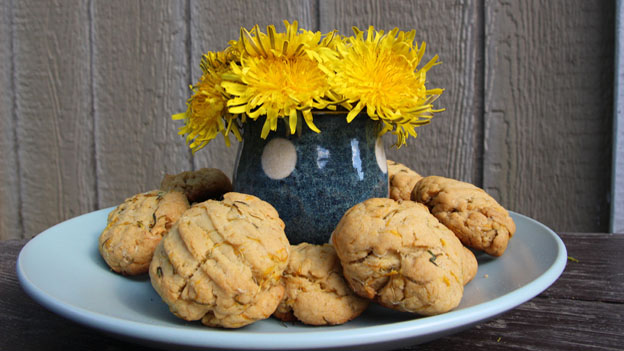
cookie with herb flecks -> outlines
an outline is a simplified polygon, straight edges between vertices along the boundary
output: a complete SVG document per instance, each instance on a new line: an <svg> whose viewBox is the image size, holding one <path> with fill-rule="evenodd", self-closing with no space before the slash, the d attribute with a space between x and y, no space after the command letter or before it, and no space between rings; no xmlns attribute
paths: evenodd
<svg viewBox="0 0 624 351"><path fill-rule="evenodd" d="M333 325L342 324L359 316L368 306L368 300L360 298L349 287L342 274L342 267L333 247L329 244L317 245L303 243L291 247L291 254L288 265L283 275L282 281L286 289L284 297L274 314L276 318L286 321L298 320L309 325Z"/></svg>
<svg viewBox="0 0 624 351"><path fill-rule="evenodd" d="M424 205L410 201L398 201L374 198L356 205L347 211L333 233L332 241L342 265L344 276L354 291L360 296L377 301L388 308L425 315L433 315L446 312L458 306L463 295L464 285L473 278L476 271L476 259L472 253L464 247L454 234L434 217Z"/></svg>
<svg viewBox="0 0 624 351"><path fill-rule="evenodd" d="M493 256L501 256L506 249L509 240L513 235L516 229L515 223L507 211L492 197L483 190L469 183L438 176L429 176L420 180L414 188L412 194L412 200L425 204L436 218L455 233L464 245L478 250L482 250Z"/></svg>
<svg viewBox="0 0 624 351"><path fill-rule="evenodd" d="M388 164L389 190L390 195L389 197L395 200L410 200L412 190L415 185L422 177L422 176L403 164L394 161L388 160Z"/></svg>
<svg viewBox="0 0 624 351"><path fill-rule="evenodd" d="M182 192L186 195L190 203L202 202L209 199L220 200L225 193L232 191L232 185L230 180L221 170L214 168L204 168L194 171L188 171L173 175L166 174L161 183L161 189L167 191L173 190Z"/></svg>
<svg viewBox="0 0 624 351"><path fill-rule="evenodd" d="M189 204L184 194L174 191L169 192L156 190L135 195L129 198L109 213L106 227L99 237L99 250L101 255L112 270L125 275L135 275L147 273L155 248L163 237L183 213L189 208Z"/></svg>
<svg viewBox="0 0 624 351"><path fill-rule="evenodd" d="M254 196L231 192L224 195L223 201L209 200L195 204L185 212L157 248L149 270L152 285L173 314L187 321L201 320L203 324L214 327L237 328L271 316L283 297L284 287L281 283L282 274L288 263L290 247L284 231L284 224L274 207Z"/></svg>

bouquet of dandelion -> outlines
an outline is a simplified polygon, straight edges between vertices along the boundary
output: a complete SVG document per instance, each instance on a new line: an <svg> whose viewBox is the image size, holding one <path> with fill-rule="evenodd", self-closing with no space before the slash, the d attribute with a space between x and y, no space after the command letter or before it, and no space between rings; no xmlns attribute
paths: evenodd
<svg viewBox="0 0 624 351"><path fill-rule="evenodd" d="M232 40L224 51L206 53L201 60L202 76L197 84L191 86L192 94L186 112L174 115L172 119L185 121L178 134L185 135L187 143L194 152L204 147L219 134L223 135L228 146L230 133L241 142L240 128L249 119L265 118L261 138L277 129L278 121L283 120L291 134L301 129L304 121L308 128L318 133L323 132L314 125L314 111L328 110L345 112L348 123L365 110L368 117L381 123L380 134L389 132L397 136L396 145L402 147L410 136L416 137L416 127L429 123L434 114L443 110L434 108L433 104L443 90L426 88L426 74L431 67L440 63L437 55L419 68L425 51L425 43L414 45L415 31L405 32L394 29L387 33L375 30L371 25L366 33L354 27L354 36L345 37L335 31L325 34L299 29L296 20L292 24L285 20L286 33L277 32L271 24L264 34L257 25L251 31L242 28L238 40Z"/></svg>

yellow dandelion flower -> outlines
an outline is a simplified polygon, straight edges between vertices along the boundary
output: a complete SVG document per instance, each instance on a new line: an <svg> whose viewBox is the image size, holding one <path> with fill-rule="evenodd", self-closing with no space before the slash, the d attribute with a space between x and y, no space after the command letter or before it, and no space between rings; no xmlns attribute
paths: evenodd
<svg viewBox="0 0 624 351"><path fill-rule="evenodd" d="M228 146L230 145L229 135L231 131L238 140L242 140L235 120L237 116L228 112L226 106L228 97L221 86L221 75L229 70L229 62L234 61L235 56L231 51L214 53L210 52L204 55L200 64L203 74L199 82L195 85L190 87L193 93L187 103L187 111L171 116L175 120L185 120L185 125L179 128L179 135L186 135L186 140L193 153L205 146L219 134L223 135Z"/></svg>
<svg viewBox="0 0 624 351"><path fill-rule="evenodd" d="M261 137L266 138L270 131L276 131L280 119L285 122L290 134L303 127L302 119L312 131L321 132L313 123L313 110L334 109L342 105L348 112L346 121L350 122L363 111L373 120L380 121L381 133L391 132L397 136L397 146L402 146L410 136L417 137L415 127L429 123L434 114L444 109L434 109L433 103L444 90L426 88L426 75L430 68L439 63L437 55L419 69L425 50L425 44L414 44L415 31L405 32L394 29L389 32L377 31L371 26L366 33L354 27L355 36L347 38L340 37L336 31L325 34L300 29L297 22L285 22L285 32L277 32L274 26L269 25L265 34L256 26L249 30L241 28L239 39L229 42L229 48L222 52L208 52L202 59L201 66L203 74L199 82L191 87L192 95L187 102L187 111L171 117L176 120L184 120L185 124L179 131L194 152L202 148L219 134L223 135L228 145L230 132L241 141L239 129L248 117L254 120L265 116Z"/></svg>
<svg viewBox="0 0 624 351"><path fill-rule="evenodd" d="M266 116L261 135L264 139L271 130L276 131L279 118L287 118L290 132L295 133L300 114L310 129L320 132L313 122L312 109L333 108L332 102L325 97L331 95L326 73L319 68L318 60L313 58L314 52L318 57L326 54L324 50L334 43L337 35L333 32L323 37L321 33L299 29L296 20L291 24L285 20L286 33L278 33L272 25L268 26L266 34L261 32L257 25L250 31L242 28L239 40L230 42L231 48L240 54L240 62L230 62L230 71L222 75L223 81L221 85L232 98L227 101L228 111L233 114L243 114L254 120L262 116Z"/></svg>
<svg viewBox="0 0 624 351"><path fill-rule="evenodd" d="M369 117L374 120L380 120L383 124L382 134L389 131L398 136L396 146L402 146L410 135L416 137L415 127L428 123L435 112L444 111L434 109L432 104L442 92L442 89L429 89L425 87L427 71L433 66L439 64L437 55L421 68L417 69L425 50L425 44L414 46L415 31L403 32L396 28L386 34L382 31L376 31L371 25L364 39L364 32L354 27L355 36L336 43L337 55L333 57L329 55L325 56L323 61L318 60L323 70L329 73L329 82L335 92L344 99L343 105L349 110L347 121L352 121L365 107Z"/></svg>

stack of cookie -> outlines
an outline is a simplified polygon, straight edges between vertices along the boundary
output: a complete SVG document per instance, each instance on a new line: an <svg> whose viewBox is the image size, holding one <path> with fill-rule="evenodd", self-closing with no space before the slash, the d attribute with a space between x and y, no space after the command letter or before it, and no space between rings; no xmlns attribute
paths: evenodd
<svg viewBox="0 0 624 351"><path fill-rule="evenodd" d="M439 314L455 308L461 300L464 286L476 275L477 263L474 254L465 245L499 257L516 228L507 212L483 191L471 185L441 177L422 177L402 164L389 161L390 198L366 200L347 211L333 233L329 245L300 244L291 247L284 231L284 223L273 206L255 196L233 192L230 180L218 169L208 169L165 176L160 189L131 196L109 214L107 225L99 239L100 253L112 270L123 275L149 274L152 286L176 316L189 321L200 320L203 324L214 327L237 328L273 316L284 321L298 320L308 325L334 325L344 323L360 315L372 300L391 309L426 315Z"/></svg>
<svg viewBox="0 0 624 351"><path fill-rule="evenodd" d="M332 235L332 241L344 270L344 275L350 286L358 295L375 301L388 308L425 315L432 315L446 312L458 306L462 298L464 285L474 278L478 268L474 254L464 246L483 251L494 256L501 256L515 230L515 226L507 211L482 190L470 184L446 178L433 176L423 177L401 164L389 160L390 199L369 199L347 211Z"/></svg>
<svg viewBox="0 0 624 351"><path fill-rule="evenodd" d="M166 175L162 181L160 189L137 194L127 199L109 214L106 228L99 238L99 250L103 258L113 271L125 275L138 275L147 273L155 248L183 213L190 207L190 203L200 202L210 198L215 199L222 197L225 193L233 189L229 178L218 169L205 168L192 172L184 172L177 175Z"/></svg>
<svg viewBox="0 0 624 351"><path fill-rule="evenodd" d="M369 302L353 294L343 277L340 263L332 246L302 244L291 247L284 232L284 223L271 205L254 196L232 192L231 181L218 169L202 169L197 171L164 176L160 189L135 195L127 199L109 214L107 226L99 237L99 248L101 255L112 270L123 275L137 275L149 273L153 287L176 316L189 321L200 320L203 324L216 327L237 328L271 316L275 312L276 317L285 320L298 320L311 325L341 324L356 317L366 309Z"/></svg>
<svg viewBox="0 0 624 351"><path fill-rule="evenodd" d="M402 164L392 161L388 161L390 193L391 198L398 201L414 201L424 204L437 219L448 228L468 247L485 252L496 257L501 256L504 252L510 239L516 230L515 225L507 210L502 207L497 201L483 190L469 183L438 176L423 177Z"/></svg>

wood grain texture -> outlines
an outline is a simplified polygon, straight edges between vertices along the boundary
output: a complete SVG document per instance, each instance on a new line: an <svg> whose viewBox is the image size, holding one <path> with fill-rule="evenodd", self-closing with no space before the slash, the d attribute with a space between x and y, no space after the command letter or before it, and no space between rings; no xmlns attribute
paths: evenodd
<svg viewBox="0 0 624 351"><path fill-rule="evenodd" d="M17 256L26 241L7 240L0 243L0 310L2 314L0 321L0 350L71 350L75 348L82 350L92 350L99 347L104 350L128 350L127 344L100 333L85 332L84 327L51 312L27 296L20 286L15 271ZM136 351L147 350L133 344L131 349ZM44 333L42 326L49 330ZM32 324L42 323L36 326Z"/></svg>
<svg viewBox="0 0 624 351"><path fill-rule="evenodd" d="M169 116L184 109L187 96L187 42L186 7L185 2L157 1L96 1L92 3L93 37L93 74L95 133L99 207L116 205L131 195L159 187L163 175L190 169L190 154L176 133L176 127Z"/></svg>
<svg viewBox="0 0 624 351"><path fill-rule="evenodd" d="M18 168L15 129L13 64L12 19L12 11L11 2L3 1L0 5L0 91L4 92L0 96L0 151L0 199L0 240L23 237L20 218L19 179L19 172Z"/></svg>
<svg viewBox="0 0 624 351"><path fill-rule="evenodd" d="M223 50L227 45L227 41L238 39L241 26L250 29L257 23L265 33L266 26L272 24L280 31L284 31L283 20L298 21L301 28L312 30L318 30L317 11L317 2L310 0L303 1L293 0L267 1L226 0L208 1L191 1L190 21L191 31L191 75L192 83L196 82L202 74L199 65L202 55L207 52ZM228 176L232 176L239 143L232 138L232 146L228 148L220 136L203 149L195 153L193 158L194 168L211 167L218 168L224 171Z"/></svg>
<svg viewBox="0 0 624 351"><path fill-rule="evenodd" d="M616 12L616 46L615 50L614 99L613 132L613 148L611 191L611 201L610 232L624 233L624 1L618 0Z"/></svg>
<svg viewBox="0 0 624 351"><path fill-rule="evenodd" d="M189 93L188 86L198 79L201 53L224 48L228 39L237 38L240 26L276 24L280 29L282 19L298 20L304 28L326 32L336 28L349 35L353 26L417 30L417 40L428 42L425 60L438 53L443 63L429 73L429 86L447 89L436 105L447 109L419 131L419 137L400 149L392 149L393 136L385 137L388 158L401 162L424 174L437 174L480 184L507 208L526 214L557 230L584 231L608 231L610 205L613 223L622 218L624 194L624 128L613 115L615 3L596 0L460 1L336 0L208 1L63 1L46 2L13 0L0 3L0 88L4 90L0 102L0 238L29 237L58 222L98 208L112 206L135 193L157 187L163 174L204 167L218 167L231 176L238 144L228 148L218 139L192 157L177 129L182 123L169 117L184 110ZM612 164L615 176L610 188ZM624 232L617 224L612 231Z"/></svg>
<svg viewBox="0 0 624 351"><path fill-rule="evenodd" d="M479 184L481 180L481 170L480 165L482 137L480 102L480 69L479 62L481 42L479 31L480 8L477 1L434 0L428 1L382 1L378 0L362 1L320 0L320 26L323 33L337 28L343 35L352 35L352 25L364 29L373 24L378 29L390 30L395 27L405 31L416 30L416 42L427 42L424 64L437 53L443 63L433 68L428 75L428 88L440 87L446 89L435 106L447 109L435 117L431 124L418 128L419 138L410 140L407 146L397 149L390 146L396 141L389 133L384 139L388 158L405 164L424 175L441 175Z"/></svg>
<svg viewBox="0 0 624 351"><path fill-rule="evenodd" d="M507 207L541 221L559 231L607 231L609 207L607 195L610 181L613 66L614 7L612 2L598 1L485 1L486 46L485 67L485 127L484 188Z"/></svg>
<svg viewBox="0 0 624 351"><path fill-rule="evenodd" d="M80 1L63 2L15 1L14 6L14 42L15 82L18 152L20 171L21 193L24 236L29 237L63 220L93 210L95 203L95 179L93 159L93 125L91 114L89 28L89 19L87 3Z"/></svg>
<svg viewBox="0 0 624 351"><path fill-rule="evenodd" d="M617 235L613 234L603 235L603 240L596 240L596 236L591 234L571 233L564 236L569 259L564 273L549 290L541 295L545 297L563 299L575 299L589 301L600 301L612 303L624 303L624 273L622 269L624 265L624 258L621 254L624 247L624 235ZM582 286L577 285L578 281L583 281Z"/></svg>
<svg viewBox="0 0 624 351"><path fill-rule="evenodd" d="M624 304L611 305L604 303L589 301L551 299L538 297L490 321L478 325L467 331L444 338L443 346L439 340L416 347L405 348L405 350L471 350L476 349L499 350L533 350L537 351L556 350L621 350L622 336L622 319L624 315Z"/></svg>

